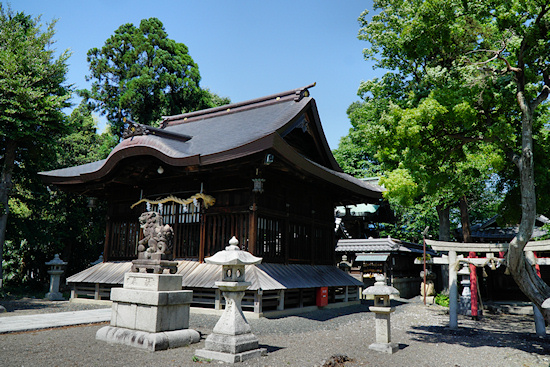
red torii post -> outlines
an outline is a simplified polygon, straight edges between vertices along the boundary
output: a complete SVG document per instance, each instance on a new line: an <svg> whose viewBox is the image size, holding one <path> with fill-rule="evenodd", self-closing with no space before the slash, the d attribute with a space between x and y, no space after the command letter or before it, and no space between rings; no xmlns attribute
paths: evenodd
<svg viewBox="0 0 550 367"><path fill-rule="evenodd" d="M478 315L478 295L477 272L477 266L471 263L469 264L470 274L470 282L471 304L471 315L474 320L478 320L479 316ZM469 258L477 258L477 253L470 250L469 254Z"/></svg>

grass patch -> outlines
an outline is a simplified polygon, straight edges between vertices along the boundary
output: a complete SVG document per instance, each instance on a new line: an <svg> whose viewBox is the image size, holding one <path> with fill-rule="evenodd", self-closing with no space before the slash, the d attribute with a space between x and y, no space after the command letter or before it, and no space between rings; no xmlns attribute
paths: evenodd
<svg viewBox="0 0 550 367"><path fill-rule="evenodd" d="M449 296L441 293L438 293L435 298L435 300L434 300L436 304L446 307L449 307Z"/></svg>

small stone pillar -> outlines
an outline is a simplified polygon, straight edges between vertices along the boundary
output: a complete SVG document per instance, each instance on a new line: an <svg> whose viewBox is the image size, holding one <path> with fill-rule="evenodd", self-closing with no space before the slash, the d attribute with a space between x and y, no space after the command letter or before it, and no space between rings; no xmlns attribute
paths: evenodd
<svg viewBox="0 0 550 367"><path fill-rule="evenodd" d="M369 307L370 311L375 312L376 332L376 343L369 345L369 349L385 353L392 354L399 350L398 343L391 343L391 326L390 317L391 313L395 311L395 308L390 306L390 295L399 295L399 291L393 287L386 285L385 275L381 274L376 276L376 280L375 285L367 288L363 291L363 295L370 295L374 297L374 306Z"/></svg>
<svg viewBox="0 0 550 367"><path fill-rule="evenodd" d="M214 255L204 260L208 263L222 265L222 281L214 283L221 290L226 301L225 310L209 336L205 339L205 349L196 350L195 355L202 358L213 359L229 363L234 363L268 354L265 348L259 348L258 340L253 333L242 311L241 302L246 290L251 283L245 281L245 265L260 263L262 259L254 256L247 252L239 249L237 239L233 236L226 249L218 252Z"/></svg>
<svg viewBox="0 0 550 367"><path fill-rule="evenodd" d="M64 272L64 269L67 264L67 262L62 261L59 256L59 254L55 254L53 259L45 264L51 268L47 271L50 275L50 287L49 291L45 297L51 301L58 301L65 300L63 296L59 291L61 276Z"/></svg>

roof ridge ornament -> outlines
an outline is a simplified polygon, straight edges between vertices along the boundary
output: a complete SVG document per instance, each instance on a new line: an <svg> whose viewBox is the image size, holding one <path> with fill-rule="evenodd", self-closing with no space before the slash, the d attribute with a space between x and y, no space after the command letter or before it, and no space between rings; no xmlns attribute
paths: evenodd
<svg viewBox="0 0 550 367"><path fill-rule="evenodd" d="M135 136L147 135L149 134L148 130L148 126L133 122L125 117L124 116L123 121L127 126L124 130L122 134L122 138L124 139L131 138Z"/></svg>
<svg viewBox="0 0 550 367"><path fill-rule="evenodd" d="M305 97L309 97L310 96L309 89L316 86L316 82L314 83L296 90L295 93L294 101L297 102L298 102Z"/></svg>
<svg viewBox="0 0 550 367"><path fill-rule="evenodd" d="M193 137L187 135L175 133L170 131L167 131L162 128L158 128L147 125L137 123L125 117L124 116L123 120L127 126L123 132L122 137L123 139L132 138L136 136L149 135L154 135L167 138L181 141L185 142L191 139Z"/></svg>

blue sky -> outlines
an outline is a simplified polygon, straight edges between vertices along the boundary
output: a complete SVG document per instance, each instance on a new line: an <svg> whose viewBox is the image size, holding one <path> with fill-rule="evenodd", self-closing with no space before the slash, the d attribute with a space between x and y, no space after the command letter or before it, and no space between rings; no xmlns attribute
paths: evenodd
<svg viewBox="0 0 550 367"><path fill-rule="evenodd" d="M372 1L345 0L341 1L285 0L273 1L185 0L175 1L107 0L73 1L51 0L18 0L10 2L12 9L34 15L42 15L42 23L58 19L55 38L57 51L70 49L68 81L78 88L90 87L85 78L89 71L85 55L90 48L102 46L120 25L127 23L138 25L141 19L155 17L161 20L170 38L187 45L190 54L199 67L202 78L201 85L222 96L230 97L234 103L317 83L309 92L316 100L323 127L331 149L337 148L340 137L346 135L351 125L346 114L347 107L358 98L356 92L361 81L381 76L382 71L372 69L372 64L363 59L362 51L368 44L357 39L359 24L357 19L363 10L368 9L372 15Z"/></svg>

